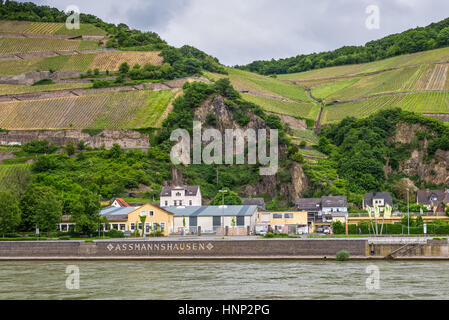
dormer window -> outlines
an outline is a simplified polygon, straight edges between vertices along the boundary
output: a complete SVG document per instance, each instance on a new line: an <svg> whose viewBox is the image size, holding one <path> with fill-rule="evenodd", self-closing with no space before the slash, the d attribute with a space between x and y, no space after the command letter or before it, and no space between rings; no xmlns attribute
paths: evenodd
<svg viewBox="0 0 449 320"><path fill-rule="evenodd" d="M179 196L177 197L181 196L181 193L180 192L176 192L176 196Z"/></svg>

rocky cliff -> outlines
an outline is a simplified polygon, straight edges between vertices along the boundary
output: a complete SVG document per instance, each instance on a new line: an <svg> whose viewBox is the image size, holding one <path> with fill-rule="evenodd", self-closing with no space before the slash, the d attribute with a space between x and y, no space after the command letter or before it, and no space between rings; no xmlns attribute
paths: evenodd
<svg viewBox="0 0 449 320"><path fill-rule="evenodd" d="M437 150L433 158L429 161L425 161L425 156L427 153L427 140L425 139L419 142L419 148L415 148L412 150L410 158L400 163L398 171L402 172L410 176L417 176L424 182L437 185L449 185L449 151ZM402 123L398 125L397 130L392 140L397 143L414 143L416 132L428 130L428 129L418 124L409 125L409 124ZM391 172L391 167L386 169Z"/></svg>
<svg viewBox="0 0 449 320"><path fill-rule="evenodd" d="M291 183L282 183L278 175L268 176L262 176L261 180L251 185L247 185L241 192L241 196L246 196L244 197L266 194L276 197L279 191L288 201L294 201L301 196L308 186L308 180L302 168L298 163L294 163L288 170L291 176ZM226 129L242 129L243 131L249 128L256 129L266 129L268 128L263 119L251 113L248 113L250 120L246 126L242 127L233 119L233 113L228 106L224 103L225 99L221 96L213 96L207 100L199 107L194 110L194 119L202 122L202 126L203 130L211 127L206 124L206 120L209 114L215 114L217 119L216 123L213 127L219 130L223 135ZM182 173L178 172L180 170L175 170L176 172L172 173L173 179L168 183L177 184L187 183L182 177ZM285 157L285 147L280 146L280 158Z"/></svg>

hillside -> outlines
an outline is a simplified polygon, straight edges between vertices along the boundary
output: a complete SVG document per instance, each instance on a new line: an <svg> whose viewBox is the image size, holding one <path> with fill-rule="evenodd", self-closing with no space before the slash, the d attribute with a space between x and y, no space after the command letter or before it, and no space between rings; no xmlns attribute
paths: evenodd
<svg viewBox="0 0 449 320"><path fill-rule="evenodd" d="M362 195L367 191L382 190L394 191L396 185L405 179L417 187L448 186L449 140L448 127L434 118L449 119L449 47L392 57L368 63L336 66L298 73L267 76L221 65L218 60L191 46L171 47L156 34L130 30L126 25L111 25L89 15L82 15L82 27L75 36L59 26L65 20L59 11L26 4L16 4L15 10L0 13L0 136L4 145L0 146L0 189L18 190L18 195L31 188L45 186L60 191L68 212L80 196L109 198L135 193L141 202L156 202L162 186L169 184L200 185L206 202L214 197L220 188L229 188L243 197L263 197L272 210L292 208L296 198L302 196L347 195L350 202L360 207ZM222 133L227 128L274 128L280 131L281 154L278 173L265 178L258 174L259 165L236 166L207 164L191 166L173 165L169 158L171 148L170 133L181 127L191 132L193 120L201 121L204 128L217 127Z"/></svg>
<svg viewBox="0 0 449 320"><path fill-rule="evenodd" d="M291 58L267 61L256 61L244 66L238 66L238 68L267 75L272 74L283 74L301 72L333 66L348 65L371 62L380 60L392 57L446 47L449 45L449 18L439 22L433 23L425 27L419 27L405 31L401 33L390 35L378 40L371 41L362 46L346 46L332 51L302 55Z"/></svg>

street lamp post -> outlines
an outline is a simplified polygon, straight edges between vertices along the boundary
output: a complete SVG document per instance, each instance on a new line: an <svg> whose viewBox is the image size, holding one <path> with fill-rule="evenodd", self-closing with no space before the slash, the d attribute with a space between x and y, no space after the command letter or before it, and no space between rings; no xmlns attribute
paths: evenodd
<svg viewBox="0 0 449 320"><path fill-rule="evenodd" d="M224 194L228 192L228 190L219 190L219 191L222 195L222 226L223 228L224 229ZM225 231L223 230L223 232Z"/></svg>
<svg viewBox="0 0 449 320"><path fill-rule="evenodd" d="M407 202L408 218L408 235L410 235L410 216L409 201L409 188L407 188Z"/></svg>

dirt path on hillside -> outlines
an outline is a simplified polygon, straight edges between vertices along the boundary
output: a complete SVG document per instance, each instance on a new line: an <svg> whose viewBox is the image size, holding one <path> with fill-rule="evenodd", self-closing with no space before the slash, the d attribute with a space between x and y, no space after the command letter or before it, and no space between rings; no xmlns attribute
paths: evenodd
<svg viewBox="0 0 449 320"><path fill-rule="evenodd" d="M322 101L314 96L313 95L311 91L311 88L305 87L303 87L306 91L309 97L314 100L314 101L320 105L320 109L318 117L316 121L315 122L315 132L317 133L320 131L321 127L321 120L324 107L324 105Z"/></svg>
<svg viewBox="0 0 449 320"><path fill-rule="evenodd" d="M0 61L9 60L26 60L35 58L39 58L54 57L64 55L74 55L81 54L113 52L124 52L116 49L105 48L100 49L82 50L51 51L23 53L0 54Z"/></svg>
<svg viewBox="0 0 449 320"><path fill-rule="evenodd" d="M398 92L394 92L378 94L364 97L360 97L346 100L342 100L328 105L335 105L353 102L362 101L380 97L390 96L403 95L413 94L422 93L449 93L449 90L428 90L422 91L414 91Z"/></svg>
<svg viewBox="0 0 449 320"><path fill-rule="evenodd" d="M0 38L43 38L58 39L79 40L84 40L99 41L105 39L106 36L90 35L66 35L44 34L39 34L17 33L0 33Z"/></svg>

